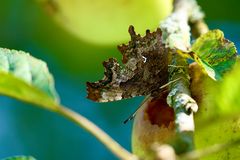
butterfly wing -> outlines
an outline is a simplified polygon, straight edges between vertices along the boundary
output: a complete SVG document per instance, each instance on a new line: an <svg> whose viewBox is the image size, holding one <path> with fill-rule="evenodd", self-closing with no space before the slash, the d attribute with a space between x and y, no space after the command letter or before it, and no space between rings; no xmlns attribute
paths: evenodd
<svg viewBox="0 0 240 160"><path fill-rule="evenodd" d="M118 63L116 59L112 58L102 63L105 68L104 78L102 80L93 83L87 82L88 98L94 101L101 102L106 102L119 100L133 97L137 96L152 95L159 93L161 86L167 83L168 75L168 50L162 42L161 35L162 37L162 33L160 29L158 29L154 32L147 31L145 36L141 37L140 35L135 33L133 26L129 26L129 32L131 37L131 41L126 45L117 46L119 50L122 54L123 58L122 60L123 66Z"/></svg>

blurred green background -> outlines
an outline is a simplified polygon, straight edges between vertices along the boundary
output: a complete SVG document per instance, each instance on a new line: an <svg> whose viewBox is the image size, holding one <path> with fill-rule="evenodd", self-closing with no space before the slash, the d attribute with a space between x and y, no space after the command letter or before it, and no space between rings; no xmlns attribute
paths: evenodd
<svg viewBox="0 0 240 160"><path fill-rule="evenodd" d="M115 42L104 45L90 42L90 40L86 41L75 36L67 31L62 27L46 12L46 8L33 0L0 0L0 47L27 51L33 55L46 61L55 78L56 83L56 87L61 97L62 104L69 106L92 120L126 148L130 150L131 129L132 121L125 125L122 123L135 109L140 104L142 97L123 101L99 104L86 99L86 94L85 81L95 81L102 78L103 72L102 62L110 57L122 58L117 50ZM105 160L116 159L106 148L93 137L73 124L55 114L46 111L14 100L6 97L0 97L0 159L12 155L31 155L35 157L39 160L48 160L101 159ZM240 48L239 38L240 32L240 18L237 12L240 2L236 0L224 0L220 1L214 0L209 1L199 0L199 2L206 14L206 20L211 29L219 28L225 32L227 38L231 39ZM140 13L146 10L135 10L135 15L136 19L141 19ZM159 24L156 22L150 25L150 29L154 29L154 25ZM127 28L124 27L125 33L124 37L128 37ZM137 2L142 4L142 1ZM123 20L125 18L120 16ZM140 26L135 29L138 30Z"/></svg>

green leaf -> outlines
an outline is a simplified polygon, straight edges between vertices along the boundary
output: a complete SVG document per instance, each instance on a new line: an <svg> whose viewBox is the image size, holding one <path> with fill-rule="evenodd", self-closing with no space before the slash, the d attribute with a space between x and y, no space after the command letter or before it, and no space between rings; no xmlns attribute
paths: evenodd
<svg viewBox="0 0 240 160"><path fill-rule="evenodd" d="M197 63L199 63L210 77L215 80L218 80L222 79L223 75L232 68L236 61L237 50L236 49L234 43L224 38L224 35L222 31L218 30L212 30L203 35L197 39L195 43L192 45L193 57Z"/></svg>
<svg viewBox="0 0 240 160"><path fill-rule="evenodd" d="M216 144L221 144L231 142L235 140L240 139L240 97L240 63L238 62L232 71L226 75L220 83L211 83L207 82L205 89L209 90L201 106L199 111L196 115L195 120L196 125L195 140L196 148L201 149ZM231 148L229 148L205 158L202 160L219 160L217 159L226 160L233 160L240 159L240 144Z"/></svg>
<svg viewBox="0 0 240 160"><path fill-rule="evenodd" d="M13 156L15 157L9 157L1 160L36 160L36 159L30 156Z"/></svg>
<svg viewBox="0 0 240 160"><path fill-rule="evenodd" d="M29 54L22 51L11 50L7 49L0 48L0 94L8 96L24 101L38 105L49 109L53 109L57 106L58 102L58 96L55 90L54 85L54 81L52 76L49 72L46 63L29 55Z"/></svg>

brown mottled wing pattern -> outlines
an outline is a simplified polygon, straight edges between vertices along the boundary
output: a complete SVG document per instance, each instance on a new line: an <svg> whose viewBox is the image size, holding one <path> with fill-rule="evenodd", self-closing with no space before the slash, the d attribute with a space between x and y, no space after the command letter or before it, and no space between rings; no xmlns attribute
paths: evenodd
<svg viewBox="0 0 240 160"><path fill-rule="evenodd" d="M103 62L105 69L104 78L97 82L93 83L87 82L88 98L94 101L101 102L105 102L114 101L137 96L149 95L150 94L153 96L159 94L161 86L167 83L168 73L168 51L162 43L162 38L161 40L162 33L160 29L158 29L152 33L147 29L146 34L143 38L135 33L133 26L129 26L129 32L131 37L131 41L126 45L117 46L119 50L122 54L123 58L122 60L123 66L120 66L116 59L112 58L107 61Z"/></svg>

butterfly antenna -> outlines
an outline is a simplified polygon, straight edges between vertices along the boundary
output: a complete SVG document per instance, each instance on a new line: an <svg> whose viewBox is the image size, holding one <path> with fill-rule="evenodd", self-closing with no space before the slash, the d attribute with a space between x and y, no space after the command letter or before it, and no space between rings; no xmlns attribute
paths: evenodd
<svg viewBox="0 0 240 160"><path fill-rule="evenodd" d="M126 123L134 118L136 114L143 105L150 97L150 95L146 96L145 98L138 108L122 123L126 124ZM160 89L163 89L175 82L181 79L182 78L178 78L174 80L169 82L164 85L161 86Z"/></svg>
<svg viewBox="0 0 240 160"><path fill-rule="evenodd" d="M159 89L162 89L167 87L173 83L174 83L179 80L182 79L180 78L182 77L178 78L167 83L161 86Z"/></svg>
<svg viewBox="0 0 240 160"><path fill-rule="evenodd" d="M125 124L133 119L136 115L136 114L143 105L143 103L144 105L146 101L149 100L150 96L149 94L148 96L146 96L142 102L136 110L123 122Z"/></svg>

